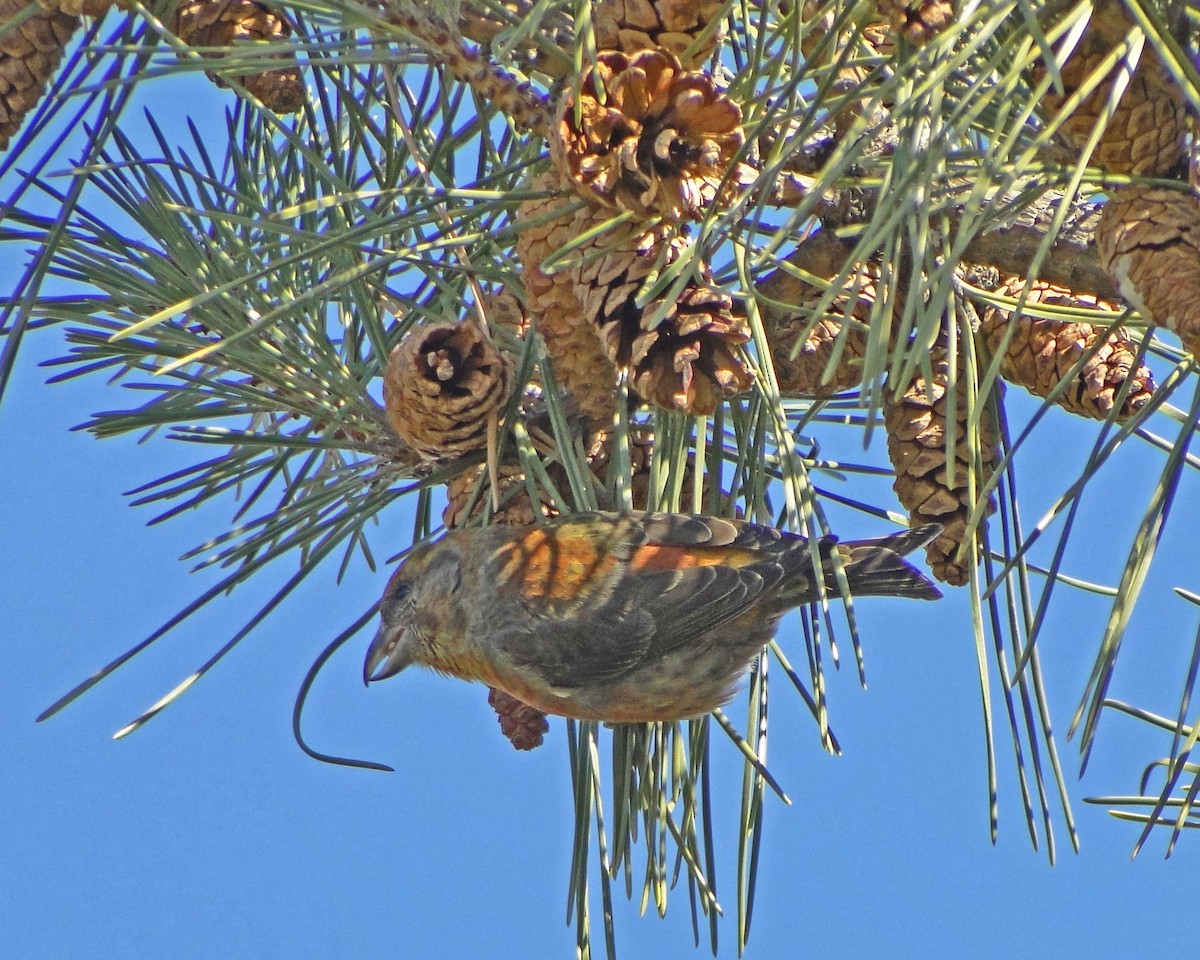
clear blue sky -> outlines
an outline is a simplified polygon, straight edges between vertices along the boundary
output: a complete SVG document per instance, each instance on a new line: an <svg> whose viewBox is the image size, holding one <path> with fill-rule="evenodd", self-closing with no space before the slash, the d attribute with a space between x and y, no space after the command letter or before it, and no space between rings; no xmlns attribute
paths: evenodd
<svg viewBox="0 0 1200 960"><path fill-rule="evenodd" d="M33 718L68 688L151 631L210 583L175 558L224 528L230 502L147 529L151 510L128 508L121 493L192 460L194 450L160 439L98 441L67 430L93 412L129 402L99 380L48 387L35 363L61 351L55 332L30 339L0 413L0 522L5 544L5 576L0 579L0 767L0 857L9 887L0 902L5 957L183 957L536 958L572 956L574 932L564 922L572 819L563 722L556 720L542 749L518 755L499 734L482 688L413 673L365 691L359 679L367 632L333 659L312 696L306 731L317 748L388 762L393 775L323 766L298 751L289 730L293 695L312 658L380 592L387 575L356 564L340 585L323 570L218 668L151 724L121 742L109 736L208 658L294 568L282 564L274 582L243 590L188 623L53 720L37 726ZM984 753L974 652L965 597L954 591L938 605L875 601L860 604L870 690L860 691L852 668L831 676L832 719L846 756L828 758L790 696L774 698L770 766L795 801L789 809L770 797L750 957L1009 957L1016 951L1051 957L1187 956L1196 950L1192 909L1200 848L1190 835L1168 863L1156 838L1134 863L1128 857L1137 830L1080 801L1084 795L1133 792L1142 765L1167 745L1135 721L1109 715L1087 777L1078 784L1075 746L1061 741L1084 847L1072 855L1060 825L1058 866L1030 848L1002 720L1000 837L994 848L988 837ZM1166 556L1188 580L1153 577L1121 662L1112 694L1162 712L1174 709L1195 627L1195 610L1170 594L1171 584L1200 589L1190 534L1198 514L1197 477L1187 476ZM1114 580L1162 456L1122 456L1086 500L1085 521L1067 565L1074 572ZM1057 729L1064 733L1098 643L1107 607L1063 590L1042 650ZM1028 523L1078 467L1094 428L1054 415L1022 464ZM665 923L618 902L618 956L626 959L708 955L692 950L686 892L679 889ZM733 747L714 740L720 894L732 906L734 837L741 763ZM375 543L378 557L404 546L405 517L389 517ZM0 262L0 289L9 290L19 265L8 250ZM733 922L722 921L723 956L733 956ZM799 651L798 626L787 620L783 645ZM598 898L593 905L597 953L602 950Z"/></svg>

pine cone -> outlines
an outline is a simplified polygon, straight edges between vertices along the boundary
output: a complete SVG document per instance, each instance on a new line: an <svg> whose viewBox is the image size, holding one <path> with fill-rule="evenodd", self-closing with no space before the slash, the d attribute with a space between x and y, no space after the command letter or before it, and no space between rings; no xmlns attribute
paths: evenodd
<svg viewBox="0 0 1200 960"><path fill-rule="evenodd" d="M1169 175L1182 164L1187 127L1186 98L1150 45L1146 45L1134 72L1106 124L1090 162L1110 172L1143 176ZM1046 120L1052 119L1124 40L1130 26L1118 2L1101 3L1081 40L1060 69L1064 92L1060 95L1052 87L1041 99L1038 110ZM1063 146L1053 153L1061 162L1074 163L1107 110L1113 84L1123 70L1119 62L1060 125L1056 133ZM1038 64L1033 71L1034 82L1041 82L1048 72L1044 64Z"/></svg>
<svg viewBox="0 0 1200 960"><path fill-rule="evenodd" d="M558 78L569 72L564 60L547 53L538 41L569 51L573 48L575 29L574 22L568 10L561 8L543 9L535 30L529 29L528 24L537 0L504 0L503 5L510 15L502 18L473 3L463 3L458 9L458 29L464 37L482 45L491 45L504 33L501 43L508 54L524 74L538 72Z"/></svg>
<svg viewBox="0 0 1200 960"><path fill-rule="evenodd" d="M933 380L927 382L922 375L915 377L900 400L885 399L885 420L888 437L888 450L896 475L894 488L901 503L910 510L912 524L936 521L945 526L942 534L927 547L927 556L935 577L952 585L963 585L969 581L969 553L959 554L966 540L966 525L973 507L968 490L969 453L965 401L960 392L955 401L956 442L951 477L947 476L947 427L948 405L946 395L950 366L946 347L940 343L931 350ZM976 482L981 486L989 479L998 453L997 428L987 414L980 421L979 442L983 468ZM989 515L995 508L989 497Z"/></svg>
<svg viewBox="0 0 1200 960"><path fill-rule="evenodd" d="M631 56L613 51L600 53L595 69L586 73L580 95L579 122L576 126L576 104L569 91L560 104L554 136L550 140L551 156L568 183L590 200L633 212L642 217L660 215L672 221L698 217L729 191L721 185L743 143L740 107L719 90L708 74L685 71L674 55L649 49ZM740 166L728 186L750 174ZM599 76L605 92L602 97L595 86Z"/></svg>
<svg viewBox="0 0 1200 960"><path fill-rule="evenodd" d="M525 751L531 750L541 745L549 728L546 714L503 691L496 688L489 688L488 702L496 712L503 735L510 740L515 749Z"/></svg>
<svg viewBox="0 0 1200 960"><path fill-rule="evenodd" d="M528 495L524 472L518 464L503 463L498 466L499 507L491 513L488 522L492 524L521 526L531 524L540 519L548 519L559 515L548 494L539 490L539 501L536 513ZM447 504L442 513L443 524L449 529L459 528L482 516L491 504L492 494L484 463L469 468L456 475L447 485Z"/></svg>
<svg viewBox="0 0 1200 960"><path fill-rule="evenodd" d="M875 264L859 264L855 273L843 285L847 292L836 297L824 315L813 320L813 312L826 293L822 288L807 283L785 270L779 269L759 287L763 298L763 314L779 389L784 396L825 397L859 386L863 377L863 361L868 339L871 308L877 296L879 269ZM787 310L772 303L771 299L791 305ZM857 294L851 306L849 293L857 287ZM846 326L847 307L854 322Z"/></svg>
<svg viewBox="0 0 1200 960"><path fill-rule="evenodd" d="M660 48L678 57L685 67L692 68L710 58L721 37L721 29L713 29L701 47L685 59L686 50L721 12L724 5L722 0L599 0L593 6L593 20L597 46L601 50L616 50L631 54L647 49Z"/></svg>
<svg viewBox="0 0 1200 960"><path fill-rule="evenodd" d="M74 17L87 16L99 19L105 15L110 8L128 9L129 0L36 0L44 10L61 12ZM0 20L4 19L0 14Z"/></svg>
<svg viewBox="0 0 1200 960"><path fill-rule="evenodd" d="M540 520L559 516L560 512L548 491L535 484L537 500L536 505L531 499L523 468L513 451L498 467L498 491L499 507L491 511L487 523L507 525L528 525ZM447 528L461 527L482 516L491 506L491 490L486 473L486 464L467 468L447 484L447 505L443 513L443 522ZM571 489L563 461L552 441L536 426L530 425L529 432L550 481L560 493L565 494ZM583 439L586 462L600 484L605 482L610 442L606 430L585 430ZM638 461L638 444L634 443L630 454L636 468ZM567 456L576 457L575 450Z"/></svg>
<svg viewBox="0 0 1200 960"><path fill-rule="evenodd" d="M611 352L622 356L628 343L631 384L640 396L662 407L699 415L711 414L723 399L748 390L754 377L741 358L737 348L751 339L744 317L734 313L732 297L721 291L692 283L669 305L659 325L649 330L645 321L662 301L651 301L644 312L638 311L630 298L620 319L609 324L604 332ZM636 314L639 325L634 329L632 322Z"/></svg>
<svg viewBox="0 0 1200 960"><path fill-rule="evenodd" d="M801 38L801 50L812 64L835 63L849 43L865 44L868 52L872 51L884 57L891 56L895 51L895 34L892 29L889 17L881 13L878 19L859 24L842 20L843 34L823 48L818 58L818 49L825 38L834 28L844 11L840 3L830 0L805 0L802 9L802 18L807 32ZM860 67L849 67L855 77L861 81L869 71Z"/></svg>
<svg viewBox="0 0 1200 960"><path fill-rule="evenodd" d="M291 36L291 26L269 7L254 0L183 0L179 7L175 30L180 39L193 46L227 47L242 41L278 41ZM275 113L286 114L298 112L303 102L304 92L298 68L293 64L284 68L236 77L236 81ZM219 86L228 86L223 79L209 71L209 77ZM204 55L218 60L224 54L212 53ZM271 59L290 59L276 53Z"/></svg>
<svg viewBox="0 0 1200 960"><path fill-rule="evenodd" d="M501 287L488 294L487 315L495 327L506 332L518 341L524 341L532 329L532 319L517 295L506 287Z"/></svg>
<svg viewBox="0 0 1200 960"><path fill-rule="evenodd" d="M954 20L956 10L954 0L875 0L880 15L889 20L894 30L914 45L924 44L944 30Z"/></svg>
<svg viewBox="0 0 1200 960"><path fill-rule="evenodd" d="M518 462L505 462L499 465L499 508L491 513L488 522L494 524L525 525L560 515L548 493L538 487L536 508L530 500L525 475ZM447 484L447 504L442 516L445 527L452 529L464 526L481 517L490 506L491 491L485 473L486 465L477 465L464 470ZM645 510L660 504L650 500L651 460L654 443L654 432L646 426L634 426L630 433L629 461L631 469L629 479L634 510ZM603 509L618 509L609 472L613 454L611 433L606 429L588 433L583 439L586 462L595 480L598 505ZM545 468L550 480L560 492L567 492L570 488L565 468L552 450L542 450ZM683 476L677 480L686 497L690 495L694 478L694 463L690 458L683 468ZM704 495L709 491L709 478L706 474L702 485ZM663 480L672 485L676 478L667 476L664 465Z"/></svg>
<svg viewBox="0 0 1200 960"><path fill-rule="evenodd" d="M437 325L412 329L391 353L384 381L385 406L390 421L398 436L428 459L449 459L485 447L489 416L501 413L512 391L513 379L511 365L472 323Z"/></svg>
<svg viewBox="0 0 1200 960"><path fill-rule="evenodd" d="M1128 185L1115 188L1104 205L1095 230L1095 242L1100 263L1116 280L1126 301L1148 321L1173 329L1192 356L1200 358L1200 248L1200 199L1191 193L1150 186Z"/></svg>
<svg viewBox="0 0 1200 960"><path fill-rule="evenodd" d="M16 27L0 36L0 150L5 150L27 114L41 99L48 81L58 66L66 46L79 24L78 17L65 12L39 9ZM33 4L33 0L0 0L0 28Z"/></svg>
<svg viewBox="0 0 1200 960"><path fill-rule="evenodd" d="M1039 280L1032 285L1026 301L1028 305L1087 306L1102 315L1096 323L1039 318L1023 313L1017 315L995 306L984 310L979 328L993 354L1000 350L1009 327L1014 327L999 369L1004 379L1021 386L1036 396L1047 397L1061 382L1084 354L1094 350L1076 376L1074 385L1060 394L1056 403L1079 416L1107 419L1124 384L1133 377L1127 395L1115 416L1119 423L1128 419L1150 399L1156 387L1151 371L1144 366L1133 369L1138 346L1121 327L1104 336L1105 327L1118 316L1115 307L1092 296L1073 294L1070 290ZM1011 277L996 292L1017 299L1025 285L1022 277Z"/></svg>
<svg viewBox="0 0 1200 960"><path fill-rule="evenodd" d="M616 408L616 369L605 353L594 326L587 321L571 280L564 271L552 276L539 269L543 261L572 241L592 210L580 211L577 216L570 208L579 202L562 196L528 200L520 205L517 221L521 226L546 217L551 219L521 230L515 248L522 267L522 280L534 325L544 340L554 375L560 386L571 397L581 414L596 424L612 423ZM554 189L558 182L556 177L543 175L534 181L532 188L539 191Z"/></svg>
<svg viewBox="0 0 1200 960"><path fill-rule="evenodd" d="M672 301L654 300L641 307L636 297L647 277L679 255L683 241L660 230L641 233L626 225L597 238L595 246L607 252L582 263L574 273L575 291L586 317L596 325L608 356L618 369L629 368L631 387L644 399L663 407L700 415L710 414L722 400L748 389L753 384L753 374L740 357L739 347L750 339L746 320L734 311L731 296L693 278Z"/></svg>

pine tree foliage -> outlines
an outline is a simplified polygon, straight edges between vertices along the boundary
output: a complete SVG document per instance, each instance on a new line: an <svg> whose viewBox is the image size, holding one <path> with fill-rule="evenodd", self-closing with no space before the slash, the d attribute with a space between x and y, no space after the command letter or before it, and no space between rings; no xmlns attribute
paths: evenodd
<svg viewBox="0 0 1200 960"><path fill-rule="evenodd" d="M1197 827L1193 656L1173 718L1108 696L1119 654L1180 485L1197 483L1190 443L1200 410L1190 325L1129 284L1152 270L1100 261L1092 235L1105 198L1144 181L1189 204L1187 122L1154 162L1105 135L1114 116L1124 144L1145 142L1133 96L1166 86L1173 120L1188 121L1200 105L1195 8L1152 0L935 2L467 0L235 4L264 27L216 49L180 39L181 11L226 23L234 11L132 1L54 15L76 32L62 50L42 52L17 91L0 168L0 244L25 267L0 311L0 390L11 377L23 338L52 327L66 344L51 379L105 376L120 399L83 425L98 437L154 434L192 446L195 462L134 492L163 521L204 502L228 503L231 523L190 556L221 578L167 624L51 706L53 714L186 618L277 562L292 571L285 585L193 674L121 732L137 729L201 677L321 564L378 566L372 523L406 501L416 512L415 539L437 535L436 495L453 482L460 517L483 523L521 500L532 516L635 505L741 516L814 535L917 519L935 494L954 496L954 538L937 541L970 603L963 631L977 651L993 837L1000 802L1020 803L1035 847L1078 844L1060 738L1063 706L1047 702L1039 643L1051 604L1078 590L1108 598L1112 609L1067 728L1087 761L1103 713L1121 713L1165 731L1169 755L1149 764L1137 796L1092 798L1151 828ZM833 595L805 613L802 663L772 642L731 711L680 724L612 727L566 722L575 829L569 896L582 956L591 955L596 921L613 956L612 899L623 891L662 913L677 883L715 951L723 911L740 949L749 932L767 794L787 798L766 764L769 693L802 698L824 749L838 753L824 676L848 647L861 674L867 661L850 597ZM503 353L503 388L479 392L492 406L471 421L470 442L444 451L404 442L384 406L383 380L394 348L440 324L464 326ZM1106 523L1081 496L1119 448L1157 478L1116 582L1095 584L1072 574L1066 548L1078 524ZM1017 492L1030 438L1086 408L1095 444L1043 516L1023 517ZM169 97L140 117L134 105L203 71L230 88L224 117L193 117L185 137L166 132ZM26 76L24 35L50 12L10 1L0 9L0 77ZM742 801L733 825L716 823L710 801L712 766L732 752L743 765ZM576 347L612 361L598 407L574 393ZM311 755L341 763L303 740L299 714L322 664L374 616L366 610L313 666L297 701L296 736ZM305 92L271 108L256 77L297 75ZM582 306L570 338L536 314L547 303ZM1035 413L1017 415L1005 379L1039 393ZM713 891L730 833L736 881ZM541 722L506 703L500 716L540 736ZM505 297L533 313L515 324L501 317ZM1015 770L1016 796L1000 796L998 767ZM715 355L693 331L727 333ZM1110 246L1142 228L1121 219ZM931 494L913 494L915 458ZM669 52L643 58L647 37ZM583 231L552 227L569 213ZM655 71L684 71L654 88Z"/></svg>

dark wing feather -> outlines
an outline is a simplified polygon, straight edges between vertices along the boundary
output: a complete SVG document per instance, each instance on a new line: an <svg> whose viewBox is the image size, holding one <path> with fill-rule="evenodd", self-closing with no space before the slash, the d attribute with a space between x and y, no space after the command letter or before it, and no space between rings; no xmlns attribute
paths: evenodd
<svg viewBox="0 0 1200 960"><path fill-rule="evenodd" d="M500 630L498 642L515 664L540 673L548 683L561 688L580 687L614 680L688 644L704 631L715 629L746 612L787 575L787 551L762 552L761 560L739 567L720 565L676 569L632 570L630 560L638 546L741 546L753 549L781 546L778 531L746 524L680 515L648 515L634 516L638 523L613 590L600 593L595 603L574 610L571 617L557 617L543 604L526 605L523 617Z"/></svg>

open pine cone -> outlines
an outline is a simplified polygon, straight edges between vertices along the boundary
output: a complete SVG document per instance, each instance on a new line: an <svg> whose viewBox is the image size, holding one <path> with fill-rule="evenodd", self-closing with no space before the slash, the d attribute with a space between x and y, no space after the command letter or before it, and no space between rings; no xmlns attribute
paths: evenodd
<svg viewBox="0 0 1200 960"><path fill-rule="evenodd" d="M429 460L450 459L486 446L489 419L501 413L514 387L511 364L473 323L443 324L412 329L392 351L384 379L385 408L390 422L400 438Z"/></svg>
<svg viewBox="0 0 1200 960"><path fill-rule="evenodd" d="M492 524L520 526L529 525L559 515L548 493L540 490L536 509L530 499L523 470L518 463L501 463L498 468L498 492L499 506L492 510L488 522ZM446 486L447 504L442 513L443 524L450 530L469 525L471 521L482 516L491 504L492 493L485 463L469 468L456 475Z"/></svg>
<svg viewBox="0 0 1200 960"><path fill-rule="evenodd" d="M724 6L722 0L597 0L592 13L597 46L601 50L617 50L632 54L647 49L660 48L678 57L685 66L693 68L711 56L720 38L720 28L708 29L714 18L720 14ZM696 51L685 59L687 49L707 30L708 36Z"/></svg>
<svg viewBox="0 0 1200 960"><path fill-rule="evenodd" d="M1005 380L1023 387L1036 396L1047 397L1067 376L1079 360L1090 351L1091 355L1075 376L1075 382L1058 395L1057 404L1079 416L1107 419L1124 385L1132 379L1123 402L1114 417L1121 423L1150 401L1156 386L1152 373L1146 366L1134 367L1138 346L1121 327L1105 335L1106 323L1117 319L1117 309L1089 295L1080 295L1044 281L1036 281L1028 292L1027 305L1086 306L1103 315L1096 323L1060 320L1013 313L995 306L984 310L979 328L993 353L1004 350L1000 371ZM1011 276L996 292L1018 299L1025 279Z"/></svg>
<svg viewBox="0 0 1200 960"><path fill-rule="evenodd" d="M1147 320L1174 330L1192 356L1200 358L1200 231L1200 199L1193 194L1165 188L1132 184L1115 188L1103 207L1094 234L1099 261L1116 279L1126 300Z"/></svg>
<svg viewBox="0 0 1200 960"><path fill-rule="evenodd" d="M660 230L641 233L627 226L604 234L594 242L604 253L582 262L574 273L576 294L588 319L598 328L607 355L618 368L628 368L631 387L644 399L663 407L700 415L710 414L722 400L750 388L754 376L741 357L740 347L751 339L744 316L734 311L730 295L692 278L672 300L657 299L640 307L636 298L645 280L680 254L685 242Z"/></svg>
<svg viewBox="0 0 1200 960"><path fill-rule="evenodd" d="M556 129L550 143L551 156L568 183L593 202L632 211L642 218L658 214L671 221L698 217L725 192L722 185L728 175L732 185L745 171L731 169L744 140L739 106L720 91L711 75L684 70L677 57L663 51L645 50L632 55L615 51L601 52L594 70L586 71L578 102L568 93L560 104Z"/></svg>
<svg viewBox="0 0 1200 960"><path fill-rule="evenodd" d="M491 511L487 522L494 524L525 525L560 515L550 494L539 486L536 490L537 503L532 502L522 466L514 460L500 463L498 489L499 507ZM458 474L446 485L447 503L442 516L445 527L452 529L464 526L484 515L491 502L491 490L486 474L486 465L480 463ZM634 426L630 433L628 481L634 510L657 509L662 505L651 489L654 434L647 426ZM594 479L597 502L602 509L618 509L619 501L614 492L618 478L610 474L613 461L613 437L609 430L586 433L583 439L586 463ZM668 490L677 485L687 498L693 489L695 464L690 458L683 464L681 476L672 475L668 464L660 465L660 479ZM570 485L565 469L553 449L538 448L547 458L544 462L547 476L560 492L569 491ZM709 492L709 476L705 475L702 482L703 495Z"/></svg>
<svg viewBox="0 0 1200 960"><path fill-rule="evenodd" d="M605 332L610 351L622 357L627 343L632 385L639 395L663 407L695 414L711 414L723 399L749 389L754 378L739 356L738 347L751 339L744 317L734 312L732 298L722 291L692 283L668 304L659 324L651 329L646 321L663 301L653 301L639 314L629 301L621 318L610 323Z"/></svg>

